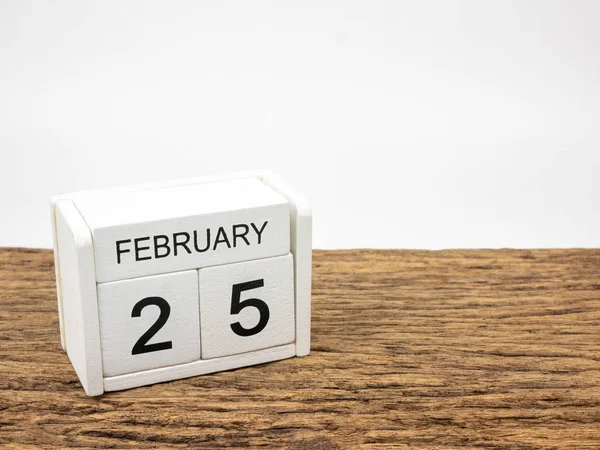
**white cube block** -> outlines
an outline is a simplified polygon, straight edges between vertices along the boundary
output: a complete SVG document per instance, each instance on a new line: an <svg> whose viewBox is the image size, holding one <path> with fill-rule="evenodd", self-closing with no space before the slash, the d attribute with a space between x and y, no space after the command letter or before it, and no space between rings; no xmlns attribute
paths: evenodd
<svg viewBox="0 0 600 450"><path fill-rule="evenodd" d="M104 376L113 376L161 367L185 363L200 359L200 333L198 291L198 271L187 271L98 284L98 308L99 312L103 370Z"/></svg>
<svg viewBox="0 0 600 450"><path fill-rule="evenodd" d="M201 330L203 353L202 359L208 359L237 354L292 343L295 337L294 292L293 258L291 254L286 256L244 262L201 269L199 279Z"/></svg>
<svg viewBox="0 0 600 450"><path fill-rule="evenodd" d="M61 342L87 394L92 395L298 356L308 355L310 348L311 236L312 228L311 211L304 197L278 177L267 172L235 174L69 194L53 198L51 204Z"/></svg>

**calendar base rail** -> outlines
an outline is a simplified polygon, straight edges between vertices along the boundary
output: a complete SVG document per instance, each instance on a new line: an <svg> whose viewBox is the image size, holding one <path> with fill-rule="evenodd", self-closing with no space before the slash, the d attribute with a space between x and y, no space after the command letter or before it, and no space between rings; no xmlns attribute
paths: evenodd
<svg viewBox="0 0 600 450"><path fill-rule="evenodd" d="M104 378L104 391L117 391L163 382L222 371L280 360L296 356L296 348L295 344L284 345L246 353L206 360L200 360L189 363L138 372L122 375Z"/></svg>

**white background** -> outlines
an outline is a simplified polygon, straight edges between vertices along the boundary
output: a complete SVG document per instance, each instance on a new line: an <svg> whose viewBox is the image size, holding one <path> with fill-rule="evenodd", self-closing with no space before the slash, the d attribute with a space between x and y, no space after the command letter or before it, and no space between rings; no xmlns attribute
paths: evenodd
<svg viewBox="0 0 600 450"><path fill-rule="evenodd" d="M420 1L260 2L256 1L36 2L0 1L0 246L51 247L49 196L75 190L152 181L255 168L269 168L302 190L313 204L315 248L382 247L415 248L600 246L600 1Z"/></svg>

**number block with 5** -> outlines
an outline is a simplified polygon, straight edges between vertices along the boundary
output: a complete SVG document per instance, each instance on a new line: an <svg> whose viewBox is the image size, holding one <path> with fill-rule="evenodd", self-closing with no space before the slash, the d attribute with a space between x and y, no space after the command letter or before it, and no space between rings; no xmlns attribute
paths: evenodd
<svg viewBox="0 0 600 450"><path fill-rule="evenodd" d="M304 197L278 177L268 172L243 173L154 184L74 193L53 198L51 205L61 342L87 394L92 395L298 356L308 355L310 347L311 240L312 228L311 211Z"/></svg>

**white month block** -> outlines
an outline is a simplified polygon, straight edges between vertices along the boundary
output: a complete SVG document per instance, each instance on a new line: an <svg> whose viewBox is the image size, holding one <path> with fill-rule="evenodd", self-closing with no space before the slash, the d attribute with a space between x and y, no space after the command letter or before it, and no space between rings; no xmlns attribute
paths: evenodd
<svg viewBox="0 0 600 450"><path fill-rule="evenodd" d="M257 179L241 179L229 181L169 187L162 189L107 193L102 191L74 196L74 203L83 216L91 231L94 243L97 282L105 282L163 273L172 272L287 254L290 250L290 207L286 198Z"/></svg>
<svg viewBox="0 0 600 450"><path fill-rule="evenodd" d="M145 370L185 363L200 359L200 331L198 293L198 271L186 271L97 284L103 371L104 376L113 376Z"/></svg>
<svg viewBox="0 0 600 450"><path fill-rule="evenodd" d="M264 171L221 175L68 194L54 197L51 202L58 307L61 342L86 393L92 395L273 361L309 354L310 342L312 214L306 198L276 175Z"/></svg>
<svg viewBox="0 0 600 450"><path fill-rule="evenodd" d="M217 358L292 343L295 338L295 313L293 257L289 254L285 256L230 264L200 269L199 274L200 310L203 359Z"/></svg>

